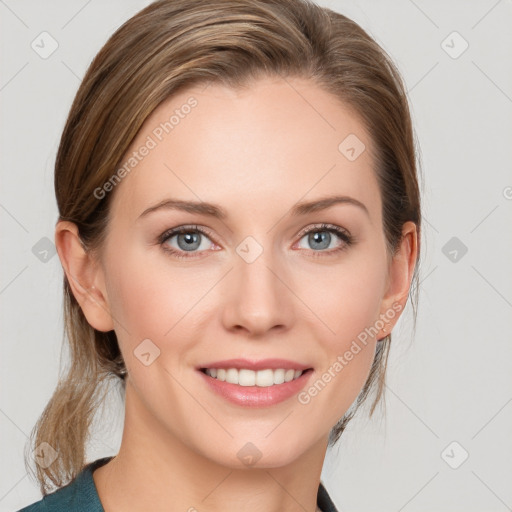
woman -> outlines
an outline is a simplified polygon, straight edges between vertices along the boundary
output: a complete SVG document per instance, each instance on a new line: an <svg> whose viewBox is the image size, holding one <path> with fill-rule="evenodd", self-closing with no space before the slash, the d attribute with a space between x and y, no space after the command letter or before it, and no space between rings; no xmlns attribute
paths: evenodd
<svg viewBox="0 0 512 512"><path fill-rule="evenodd" d="M22 510L188 511L203 510L331 511L336 509L320 479L326 449L337 441L358 407L375 391L372 413L381 396L392 330L404 308L418 270L421 217L412 129L405 92L397 71L382 49L356 24L340 14L301 0L162 0L149 5L119 28L94 59L77 93L62 136L56 162L55 187L60 214L54 238L64 271L65 325L70 344L71 364L34 429L35 467L44 499ZM125 422L119 454L85 463L89 424L112 378L121 384L125 397ZM60 488L48 495L51 484Z"/></svg>

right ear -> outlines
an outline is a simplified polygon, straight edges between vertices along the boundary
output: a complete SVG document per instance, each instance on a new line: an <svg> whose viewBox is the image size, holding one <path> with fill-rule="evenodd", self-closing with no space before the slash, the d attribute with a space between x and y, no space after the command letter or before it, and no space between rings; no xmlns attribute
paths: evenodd
<svg viewBox="0 0 512 512"><path fill-rule="evenodd" d="M55 236L55 243L58 254L72 292L80 306L89 324L97 330L107 332L115 329L110 311L102 266L82 244L76 224L68 221L57 221Z"/></svg>

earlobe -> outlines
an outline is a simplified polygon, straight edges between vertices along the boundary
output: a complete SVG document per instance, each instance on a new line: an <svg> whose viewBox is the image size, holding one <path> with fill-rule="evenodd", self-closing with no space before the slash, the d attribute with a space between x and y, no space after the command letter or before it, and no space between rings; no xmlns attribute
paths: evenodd
<svg viewBox="0 0 512 512"><path fill-rule="evenodd" d="M56 226L55 237L55 243L59 257L73 295L79 304L89 324L94 328L100 331L107 332L114 329L113 323L104 282L102 267L85 248L80 238L76 224L68 221L59 221Z"/></svg>
<svg viewBox="0 0 512 512"><path fill-rule="evenodd" d="M386 294L382 302L381 318L388 318L382 331L386 337L397 322L404 308L407 301L416 263L418 249L417 228L415 223L409 221L404 224L402 231L402 240L400 248L394 256L389 269L388 286Z"/></svg>

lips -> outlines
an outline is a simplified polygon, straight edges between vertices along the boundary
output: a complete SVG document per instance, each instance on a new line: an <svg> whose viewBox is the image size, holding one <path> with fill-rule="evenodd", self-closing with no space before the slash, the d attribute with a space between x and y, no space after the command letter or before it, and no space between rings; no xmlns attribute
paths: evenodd
<svg viewBox="0 0 512 512"><path fill-rule="evenodd" d="M283 359L267 359L258 361L243 359L233 359L229 360L217 361L201 365L196 368L209 388L216 394L234 404L245 407L266 407L280 403L290 398L301 390L310 379L313 372L313 368L297 362Z"/></svg>
<svg viewBox="0 0 512 512"><path fill-rule="evenodd" d="M203 364L196 367L197 370L216 369L222 368L227 369L232 368L240 370L241 369L247 369L255 371L269 369L275 370L279 369L290 370L300 370L304 371L312 367L295 361L290 360L271 358L273 359L253 360L239 358L237 359L215 361Z"/></svg>

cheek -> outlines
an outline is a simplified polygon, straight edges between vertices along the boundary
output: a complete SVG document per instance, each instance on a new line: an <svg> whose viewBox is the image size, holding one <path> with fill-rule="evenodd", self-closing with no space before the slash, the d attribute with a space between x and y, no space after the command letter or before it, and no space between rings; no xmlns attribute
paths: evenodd
<svg viewBox="0 0 512 512"><path fill-rule="evenodd" d="M325 401L338 404L338 413L334 412L333 419L347 408L358 395L368 376L375 355L376 337L379 330L375 326L379 316L387 270L386 259L360 253L345 265L341 265L323 277L317 274L311 281L319 284L323 284L324 293L311 294L308 299L314 304L319 317L330 327L328 331L322 323L317 332L317 339L322 342L323 351L326 357L322 361L322 367L318 373L318 377L322 382L316 387L322 389L323 384L327 389L319 403Z"/></svg>
<svg viewBox="0 0 512 512"><path fill-rule="evenodd" d="M216 275L212 275L212 270L207 272L169 262L164 255L156 255L158 248L154 247L150 249L154 254L149 257L147 249L119 252L125 255L114 263L112 258L108 270L108 287L111 310L119 327L117 331L121 343L132 348L146 338L153 340L162 349L180 331L200 317L201 300L216 281Z"/></svg>
<svg viewBox="0 0 512 512"><path fill-rule="evenodd" d="M308 272L304 271L302 275L306 275L308 279L302 280L300 296L312 311L323 322L317 321L323 329L322 338L328 341L332 349L341 350L367 328L373 325L378 318L386 279L386 259L355 253L337 266L327 267Z"/></svg>
<svg viewBox="0 0 512 512"><path fill-rule="evenodd" d="M316 307L319 315L331 330L327 330L321 321L316 331L318 343L317 352L321 343L322 361L310 383L298 397L299 402L308 413L307 418L323 418L326 424L333 425L342 417L360 393L368 378L375 355L376 341L376 332L371 330L379 316L380 305L385 277L385 267L374 260L341 268L326 280L329 292L317 295ZM314 296L310 295L309 299L313 302ZM316 283L320 284L317 274Z"/></svg>
<svg viewBox="0 0 512 512"><path fill-rule="evenodd" d="M379 267L374 265L363 268L361 272L354 272L346 276L338 290L340 298L341 307L338 311L339 319L337 326L339 335L342 335L343 341L347 341L347 337L352 340L367 328L374 324L378 316L382 297L382 286L384 278L382 271Z"/></svg>

